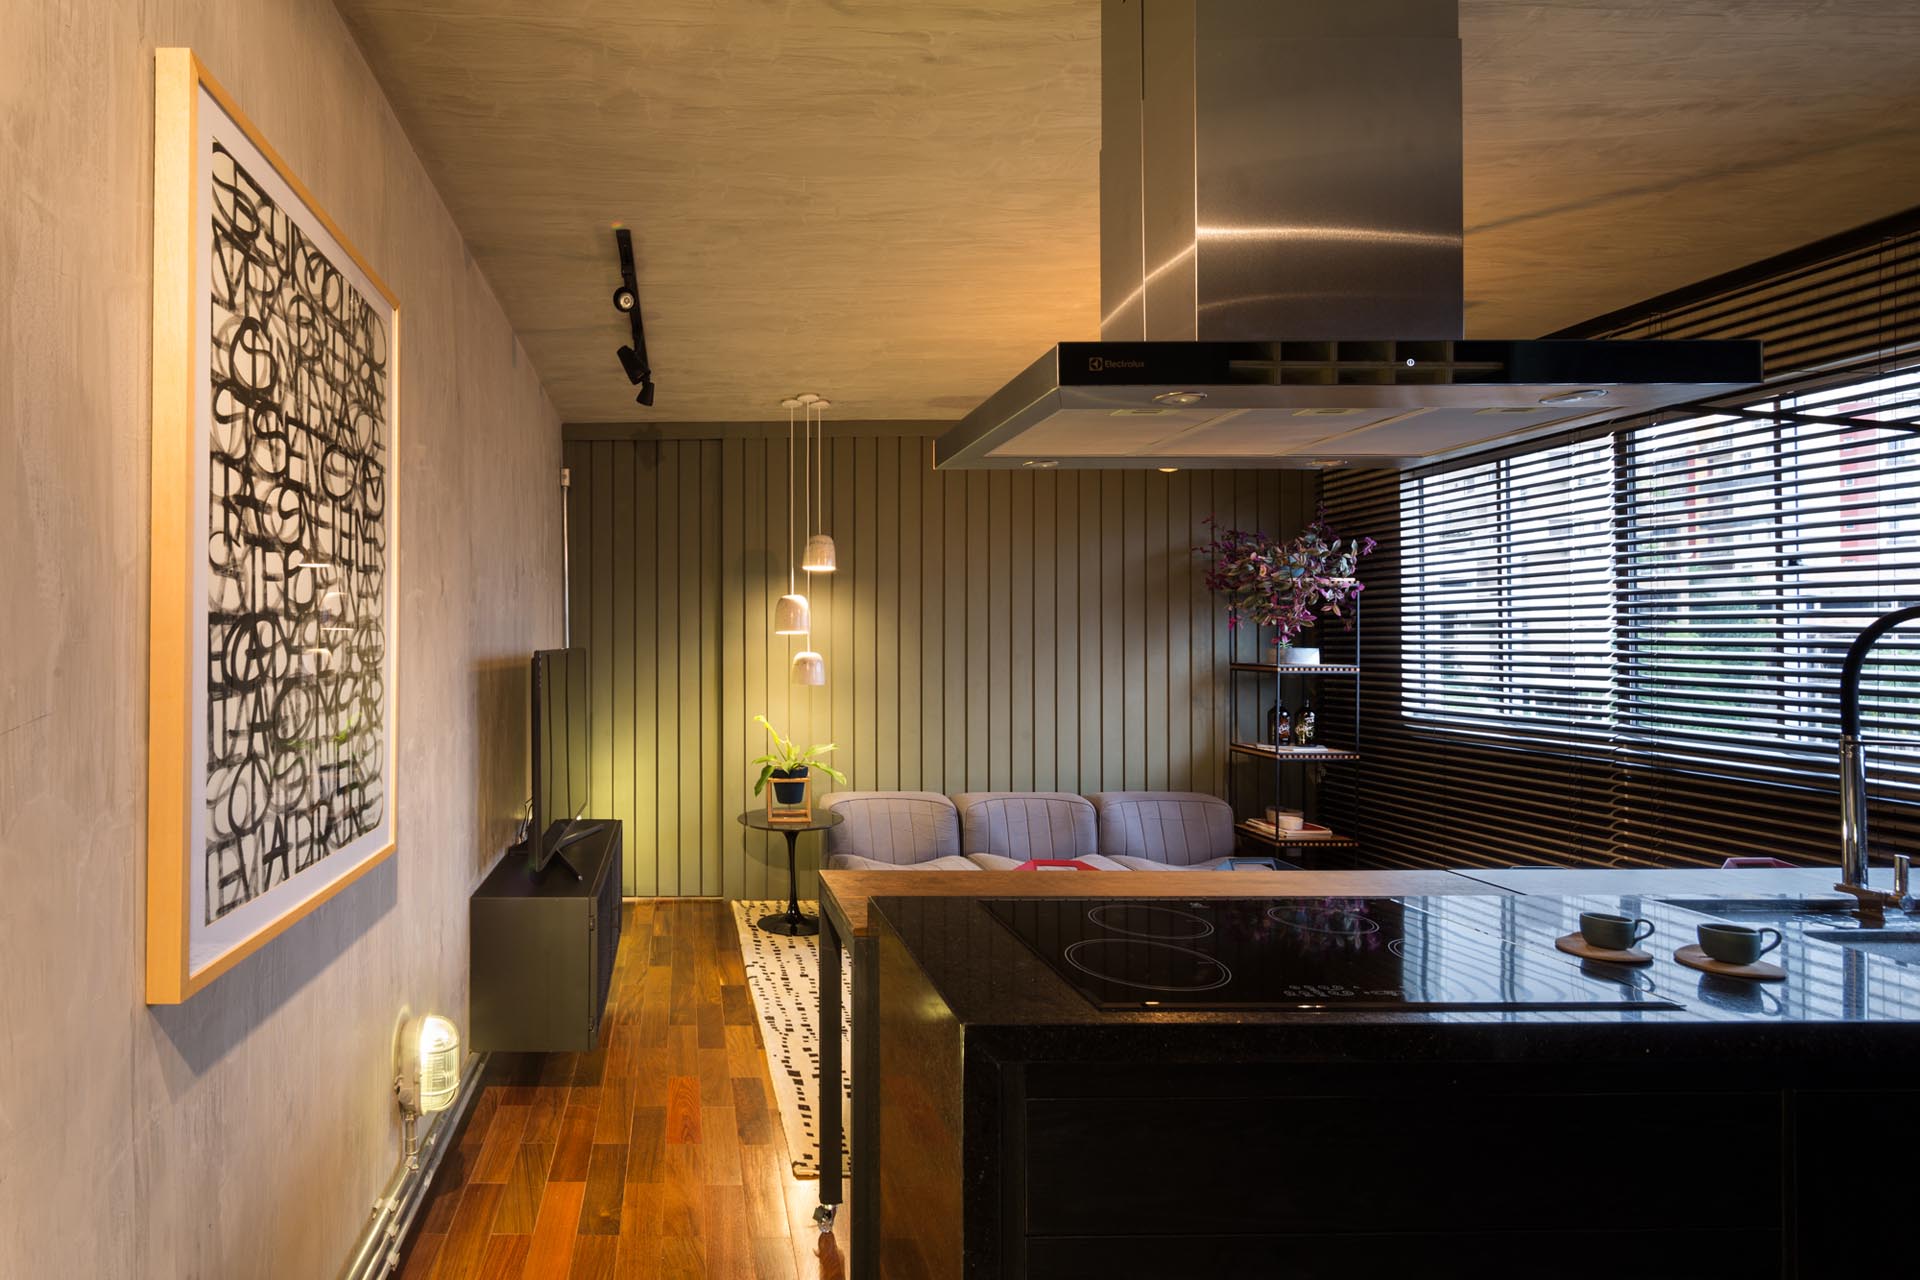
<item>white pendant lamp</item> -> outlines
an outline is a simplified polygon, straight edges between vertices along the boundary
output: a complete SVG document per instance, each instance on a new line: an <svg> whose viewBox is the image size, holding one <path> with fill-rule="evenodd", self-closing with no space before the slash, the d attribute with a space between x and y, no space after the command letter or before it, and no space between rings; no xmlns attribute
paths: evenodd
<svg viewBox="0 0 1920 1280"><path fill-rule="evenodd" d="M823 686L825 682L825 667L822 655L812 650L803 650L795 655L791 665L791 679L794 684L806 686Z"/></svg>
<svg viewBox="0 0 1920 1280"><path fill-rule="evenodd" d="M814 438L814 412L819 412L817 440L819 449L815 484L818 501L811 505L815 520L822 529L825 524L824 489L824 409L830 406L830 402L817 396L802 397L808 416L810 439ZM833 537L825 532L810 532L802 557L801 568L808 573L831 573L837 570L837 551Z"/></svg>
<svg viewBox="0 0 1920 1280"><path fill-rule="evenodd" d="M801 406L800 400L790 399L782 402L789 412L788 449L788 530L787 549L789 564L789 592L776 602L773 632L777 635L804 635L810 631L810 608L805 596L797 592L794 579L793 554L793 411Z"/></svg>

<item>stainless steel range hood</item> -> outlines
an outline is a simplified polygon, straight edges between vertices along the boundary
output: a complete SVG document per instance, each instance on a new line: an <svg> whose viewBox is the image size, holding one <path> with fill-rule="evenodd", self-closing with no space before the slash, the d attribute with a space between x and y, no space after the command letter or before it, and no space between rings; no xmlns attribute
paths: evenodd
<svg viewBox="0 0 1920 1280"><path fill-rule="evenodd" d="M1468 341L1463 336L1461 80L1456 5L1440 0L1104 0L1102 14L1101 341L1059 343L936 442L937 467L967 469L1057 465L1064 468L1406 466L1504 441L1742 389L1761 381L1760 343L1736 341Z"/></svg>

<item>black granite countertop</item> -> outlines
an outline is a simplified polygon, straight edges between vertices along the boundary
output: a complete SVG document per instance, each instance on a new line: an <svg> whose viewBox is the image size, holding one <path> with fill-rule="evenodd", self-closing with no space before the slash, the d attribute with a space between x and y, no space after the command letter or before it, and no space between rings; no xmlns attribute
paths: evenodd
<svg viewBox="0 0 1920 1280"><path fill-rule="evenodd" d="M1409 908L1444 907L1450 919L1540 964L1560 965L1589 982L1626 983L1679 1008L1511 1011L1253 1010L1101 1009L1070 985L975 898L874 898L881 929L897 937L964 1029L969 1047L1023 1057L1062 1058L1149 1054L1159 1059L1311 1059L1350 1055L1371 1058L1631 1059L1649 1054L1709 1058L1903 1053L1920 1050L1920 945L1908 961L1841 945L1817 935L1859 931L1859 921L1836 911L1796 917L1776 903L1730 901L1708 904L1727 919L1781 928L1787 940L1767 958L1787 970L1785 982L1764 984L1697 973L1671 959L1675 948L1694 941L1704 913L1677 904L1685 894L1656 898L1627 894L1575 897L1488 894L1402 900ZM1587 965L1554 949L1554 938L1575 931L1582 910L1606 910L1650 919L1657 931L1643 946L1655 961L1637 969ZM1920 918L1893 917L1889 930L1920 930Z"/></svg>

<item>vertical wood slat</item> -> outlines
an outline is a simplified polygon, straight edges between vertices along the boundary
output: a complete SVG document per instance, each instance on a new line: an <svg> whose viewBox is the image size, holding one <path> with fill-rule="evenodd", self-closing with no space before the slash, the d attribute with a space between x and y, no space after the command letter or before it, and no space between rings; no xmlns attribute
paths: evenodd
<svg viewBox="0 0 1920 1280"><path fill-rule="evenodd" d="M1054 713L1056 730L1054 790L1072 790L1079 776L1079 676L1080 664L1079 557L1076 543L1079 524L1079 479L1071 474L1054 476L1055 521L1053 531L1055 582L1055 694Z"/></svg>
<svg viewBox="0 0 1920 1280"><path fill-rule="evenodd" d="M594 648L595 808L628 824L627 893L779 897L788 892L783 841L739 828L735 815L757 804L747 761L765 748L756 712L803 742L838 740L837 762L859 790L1057 789L1075 793L1138 786L1223 792L1229 647L1222 611L1200 583L1205 566L1190 550L1210 536L1204 521L1289 535L1311 517L1319 482L1311 473L935 473L925 437L839 434L827 439L825 529L837 537L840 572L799 579L814 608L813 645L826 656L828 686L814 690L790 685L790 657L801 645L770 634L773 602L787 590L787 464L784 432L761 438L570 442L566 453L574 474L573 622L575 643ZM796 887L803 897L816 891L819 843L804 839ZM804 536L796 494L796 553Z"/></svg>
<svg viewBox="0 0 1920 1280"><path fill-rule="evenodd" d="M1192 705L1196 690L1190 665L1191 623L1188 594L1184 588L1193 558L1192 548L1200 544L1192 533L1192 472L1175 473L1167 487L1166 525L1167 543L1161 586L1167 629L1165 668L1167 787L1173 790L1193 790L1195 774L1192 752Z"/></svg>
<svg viewBox="0 0 1920 1280"><path fill-rule="evenodd" d="M655 616L656 773L656 834L655 867L656 893L670 897L683 893L679 875L680 811L679 762L683 740L679 712L679 620L681 606L678 549L683 488L679 472L680 442L660 443L659 488L653 547L658 587Z"/></svg>
<svg viewBox="0 0 1920 1280"><path fill-rule="evenodd" d="M901 790L899 749L901 732L900 697L901 628L900 623L900 564L898 466L899 439L886 437L875 442L870 499L860 505L872 515L861 521L856 530L858 539L874 548L870 559L874 606L870 628L874 651L872 699L861 706L855 732L874 743L874 778L876 790ZM868 454L863 448L862 463Z"/></svg>
<svg viewBox="0 0 1920 1280"><path fill-rule="evenodd" d="M895 460L898 494L895 518L899 536L898 667L900 788L904 790L923 790L924 770L922 732L923 653L921 577L922 554L921 453L925 442L910 438L899 441Z"/></svg>
<svg viewBox="0 0 1920 1280"><path fill-rule="evenodd" d="M745 898L749 892L743 842L734 815L745 810L749 789L743 770L725 768L726 761L745 761L758 752L747 752L747 729L755 729L746 706L748 648L747 641L751 612L746 603L750 588L746 535L749 503L724 500L728 476L746 482L747 441L734 437L721 443L720 471L709 497L719 509L721 532L719 597L720 699L717 750L714 762L721 794L715 854L720 864L720 894L729 898Z"/></svg>
<svg viewBox="0 0 1920 1280"><path fill-rule="evenodd" d="M721 814L723 776L733 777L738 771L723 770L721 657L724 633L722 614L723 584L739 582L722 557L722 442L710 439L700 444L700 493L702 505L699 686L697 691L701 729L701 749L698 759L702 829L700 856L702 894L726 894L723 855L724 825L733 825L732 813Z"/></svg>
<svg viewBox="0 0 1920 1280"><path fill-rule="evenodd" d="M1001 470L987 473L988 573L986 615L987 620L986 747L989 762L988 779L992 790L1017 790L1013 763L1014 747L1012 721L1012 632L1014 623L1010 535L1012 475Z"/></svg>
<svg viewBox="0 0 1920 1280"><path fill-rule="evenodd" d="M661 494L659 445L650 443L635 447L632 460L636 495L633 563L634 595L635 727L634 762L636 782L636 805L633 814L621 814L624 826L623 836L633 871L627 883L628 892L645 896L659 892L657 858L659 844L657 778L660 737L658 715L658 621L659 587L655 540Z"/></svg>
<svg viewBox="0 0 1920 1280"><path fill-rule="evenodd" d="M768 654L775 642L770 633L770 606L777 593L769 591L767 549L773 532L768 519L766 496L769 490L767 444L761 441L747 441L743 447L746 459L739 492L729 488L729 499L744 511L744 536L742 576L745 665L741 719L742 749L729 763L738 765L742 775L742 811L758 802L745 775L756 772L745 763L762 753L765 734L751 718L767 706L766 691ZM756 834L740 827L732 832L731 849L743 866L744 895L749 898L768 897L766 862L757 856L761 843Z"/></svg>
<svg viewBox="0 0 1920 1280"><path fill-rule="evenodd" d="M1055 502L1058 491L1058 473L1035 474L1028 533L1032 556L1032 651L1033 788L1040 791L1057 791L1056 657L1055 648L1056 612L1054 594Z"/></svg>
<svg viewBox="0 0 1920 1280"><path fill-rule="evenodd" d="M996 570L991 558L991 489L997 473L972 472L965 476L965 543L962 555L968 560L963 628L964 659L965 769L967 791L995 790L990 721L994 684L994 636L996 621L991 593Z"/></svg>
<svg viewBox="0 0 1920 1280"><path fill-rule="evenodd" d="M634 635L635 469L626 450L615 452L608 446L609 451L595 476L604 468L611 485L610 537L608 543L596 543L596 549L610 551L612 658L612 812L630 825L637 808L637 777L635 751L639 735L634 720L637 681L642 671ZM634 848L624 840L623 884L637 878Z"/></svg>
<svg viewBox="0 0 1920 1280"><path fill-rule="evenodd" d="M1100 601L1105 584L1101 572L1101 475L1095 471L1078 474L1079 521L1077 525L1078 583L1077 597L1079 648L1077 668L1079 716L1078 765L1070 786L1063 783L1064 790L1087 792L1101 790L1103 688L1102 684L1103 630Z"/></svg>
<svg viewBox="0 0 1920 1280"><path fill-rule="evenodd" d="M587 645L590 680L592 762L590 768L590 796L613 799L614 673L616 665L613 586L615 552L612 543L614 498L613 445L603 442L592 445L589 470L585 478L589 512L588 531L589 628L572 636L573 643Z"/></svg>

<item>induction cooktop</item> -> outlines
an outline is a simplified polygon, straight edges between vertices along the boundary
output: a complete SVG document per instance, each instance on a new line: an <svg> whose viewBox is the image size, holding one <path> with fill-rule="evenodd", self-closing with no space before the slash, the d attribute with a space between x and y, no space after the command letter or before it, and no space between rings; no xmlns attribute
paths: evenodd
<svg viewBox="0 0 1920 1280"><path fill-rule="evenodd" d="M1553 949L1553 938L1522 924L1510 898L1469 896L1424 898L1100 899L988 899L981 904L1065 981L1101 1009L1245 1009L1312 1011L1474 1011L1676 1009L1682 1006L1659 996L1655 981L1643 971L1576 960Z"/></svg>

